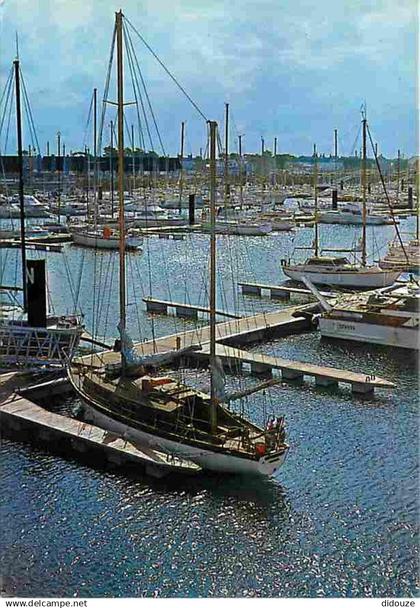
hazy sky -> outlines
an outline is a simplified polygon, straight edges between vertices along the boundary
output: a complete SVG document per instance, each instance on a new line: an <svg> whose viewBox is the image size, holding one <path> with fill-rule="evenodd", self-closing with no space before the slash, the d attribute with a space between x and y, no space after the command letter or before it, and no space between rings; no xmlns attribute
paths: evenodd
<svg viewBox="0 0 420 608"><path fill-rule="evenodd" d="M395 156L398 147L407 155L414 155L417 145L416 63L418 19L414 0L179 0L0 0L0 61L2 90L15 53L15 30L19 33L20 57L42 152L50 139L52 149L58 128L68 149L80 149L87 140L85 128L93 87L103 93L115 10L121 9L179 80L208 118L223 121L224 102L231 104L231 149L235 149L239 132L243 134L244 152L260 150L261 135L271 150L274 136L278 137L278 151L310 155L314 141L321 152L331 153L334 127L339 130L340 153L350 154L359 129L361 104L366 100L371 130L383 154ZM197 153L205 143L205 123L180 93L142 44L133 38L165 147L169 154L178 153L180 122L186 121L186 153ZM126 98L132 99L131 88L127 85ZM131 123L133 110L127 109L127 119ZM105 122L113 118L111 109ZM116 99L113 82L111 95ZM0 145L5 146L3 133Z"/></svg>

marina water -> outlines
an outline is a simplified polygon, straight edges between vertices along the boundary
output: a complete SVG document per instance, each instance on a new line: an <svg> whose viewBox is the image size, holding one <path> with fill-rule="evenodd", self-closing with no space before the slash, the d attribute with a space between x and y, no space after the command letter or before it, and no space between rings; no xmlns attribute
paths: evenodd
<svg viewBox="0 0 420 608"><path fill-rule="evenodd" d="M348 389L330 390L317 388L311 383L273 387L266 396L257 392L249 401L250 413L258 422L264 408L275 415L286 415L290 453L277 478L265 480L204 474L193 478L176 477L159 480L68 460L28 445L2 440L0 519L8 525L1 530L1 564L3 593L25 596L131 596L190 597L207 596L250 597L413 596L418 595L418 390L417 365L412 354L379 347L321 341L316 331L253 346L254 351L380 375L398 384L394 391L376 391L374 396L355 398ZM165 316L152 319L141 308L141 296L150 294L151 285L153 296L185 302L186 285L192 304L205 302L203 273L207 267L208 236L196 235L183 241L148 238L133 270L128 296L130 323L134 337L149 338L193 327L192 323ZM219 268L226 287L220 291L219 307L249 314L285 305L271 300L239 296L233 282L243 280L277 284L282 280L279 264L296 243L310 245L313 233L308 227L295 234L281 234L263 238L219 237ZM68 247L68 270L76 278L81 259L85 255L79 299L89 329L100 300L94 289L94 277L105 276L112 253L95 257L91 251ZM72 305L62 255L48 255L51 296L59 313ZM348 226L322 226L324 245L349 247L358 239L359 228ZM110 298L107 315L104 301L102 334L109 340L115 336L116 298ZM376 228L368 243L380 247L392 238L392 226ZM45 404L56 411L78 411L78 403L70 397L63 403ZM13 280L16 252L10 251L4 281ZM228 375L228 384L234 385L238 378ZM402 221L404 231L412 225L410 220ZM116 294L116 282L109 281Z"/></svg>

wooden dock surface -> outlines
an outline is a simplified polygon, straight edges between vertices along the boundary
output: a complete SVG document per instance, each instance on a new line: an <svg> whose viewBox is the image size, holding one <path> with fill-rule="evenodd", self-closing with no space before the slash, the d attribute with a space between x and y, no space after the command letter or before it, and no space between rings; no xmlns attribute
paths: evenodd
<svg viewBox="0 0 420 608"><path fill-rule="evenodd" d="M15 432L24 431L29 431L33 439L52 444L65 441L69 444L68 450L73 454L78 452L82 453L93 450L99 450L108 462L117 465L132 463L140 465L145 469L146 473L157 477L161 477L170 473L184 473L193 474L198 473L202 468L188 460L173 457L144 445L134 444L115 434L93 425L65 416L51 412L12 391L13 387L22 389L27 381L22 375L12 373L0 375L0 418L2 425L2 429L10 429Z"/></svg>
<svg viewBox="0 0 420 608"><path fill-rule="evenodd" d="M303 328L309 328L310 323L304 316L300 316L299 312L304 312L309 306L305 304L285 308L279 311L267 312L219 323L216 326L216 341L222 343L233 341L237 344L254 342L266 336L273 337L277 334L288 333L293 333ZM154 341L137 342L134 347L140 356L147 355L199 345L204 345L210 342L210 326L205 326L159 338ZM76 362L94 366L115 363L119 362L119 353L109 350L96 354L94 353L77 358Z"/></svg>
<svg viewBox="0 0 420 608"><path fill-rule="evenodd" d="M251 365L251 373L260 374L271 373L274 368L280 370L283 380L300 380L307 376L314 377L317 386L333 386L339 383L350 384L354 393L365 394L373 392L375 388L390 389L394 388L395 384L385 379L362 372L356 372L274 357L258 353L253 353L238 349L237 345L252 343L281 334L286 335L310 327L308 319L299 315L308 309L308 304L288 307L278 311L262 313L257 315L227 321L216 325L217 355L230 364L240 366L244 363ZM190 346L201 345L201 349L189 354L187 358L209 358L210 326L205 326L192 330L167 336L151 341L134 344L139 355L147 355L169 351L173 351ZM119 352L105 351L101 353L83 356L77 359L78 363L96 366L119 362Z"/></svg>
<svg viewBox="0 0 420 608"><path fill-rule="evenodd" d="M250 364L252 372L259 374L272 373L272 369L280 369L283 380L301 380L305 376L314 377L318 386L333 386L339 383L350 384L354 393L364 394L372 392L375 388L388 389L396 388L394 383L379 377L331 367L327 367L304 362L300 362L258 353L248 352L221 344L216 344L216 353L223 361L230 362L234 365ZM203 349L194 354L198 357L209 356L209 348L207 344Z"/></svg>
<svg viewBox="0 0 420 608"><path fill-rule="evenodd" d="M207 307L185 303L163 300L151 297L152 296L147 296L142 299L146 304L147 312L156 312L167 313L167 308L175 308L177 317L197 317L197 313L201 312L209 314L211 310ZM224 311L216 310L216 315L236 319L241 319L240 315L235 314Z"/></svg>

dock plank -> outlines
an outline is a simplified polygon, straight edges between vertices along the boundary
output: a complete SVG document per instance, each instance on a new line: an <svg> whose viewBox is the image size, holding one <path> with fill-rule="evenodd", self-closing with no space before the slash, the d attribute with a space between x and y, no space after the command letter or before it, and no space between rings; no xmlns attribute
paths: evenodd
<svg viewBox="0 0 420 608"><path fill-rule="evenodd" d="M265 366L272 369L288 370L305 376L309 376L353 385L365 385L370 388L393 389L396 385L392 382L380 377L369 375L365 373L352 372L347 370L291 360L258 353L249 352L236 348L225 345L218 344L216 347L216 353L219 357L243 363L254 364ZM208 356L210 352L209 347L205 346L202 350L196 353L196 356Z"/></svg>

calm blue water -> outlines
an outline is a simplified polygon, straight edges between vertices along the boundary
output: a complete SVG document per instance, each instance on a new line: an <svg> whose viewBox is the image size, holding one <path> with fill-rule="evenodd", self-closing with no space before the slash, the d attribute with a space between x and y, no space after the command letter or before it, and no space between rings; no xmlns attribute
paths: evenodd
<svg viewBox="0 0 420 608"><path fill-rule="evenodd" d="M267 413L286 415L291 453L275 480L255 480L204 475L193 479L175 478L163 481L96 468L40 451L26 445L3 440L0 488L1 512L1 568L5 592L26 596L256 596L260 597L407 596L418 595L418 387L416 362L410 355L383 348L322 342L314 332L252 347L260 352L375 373L398 383L395 391L378 391L369 399L354 398L346 387L335 392L317 389L309 381L302 386L282 385L248 399L248 414L258 421ZM148 267L150 259L152 293L160 297L184 298L185 283L192 302L205 302L202 274L207 262L207 238L198 236L184 242L149 239L143 255L137 257L139 274L131 292L141 309L141 295L150 293ZM275 282L281 280L278 261L291 246L289 234L262 239L221 239L220 261L226 308L252 312L276 306L269 300L239 296L231 286L232 278ZM111 271L101 273L90 252L86 252L80 297L89 325L96 302L92 286L94 274L110 277ZM65 274L62 256L49 256L50 288L60 312L71 307L70 296L60 288ZM145 338L152 333L151 318L130 306L132 331ZM323 231L328 242L352 243L358 229L328 226ZM182 321L157 316L153 321L156 335L183 328ZM108 323L103 322L102 334L115 336L116 300L109 301ZM83 252L69 247L68 262L76 277ZM311 241L311 230L303 229L294 239L300 243ZM386 241L391 230L387 227L374 232L379 243ZM228 377L229 386L255 381L251 378ZM189 372L194 381L205 380L205 372ZM14 264L10 256L6 275L13 276ZM63 407L74 410L78 403L68 400ZM113 258L105 254L103 265Z"/></svg>

